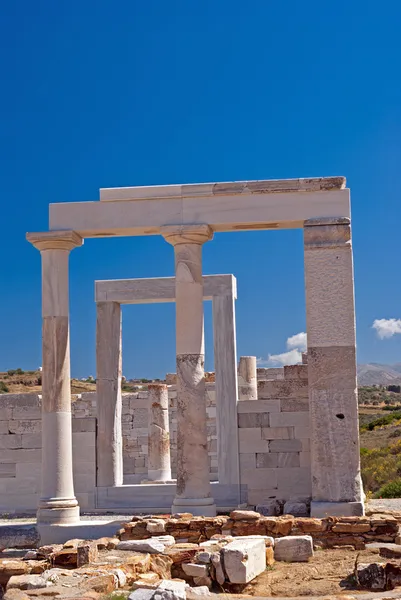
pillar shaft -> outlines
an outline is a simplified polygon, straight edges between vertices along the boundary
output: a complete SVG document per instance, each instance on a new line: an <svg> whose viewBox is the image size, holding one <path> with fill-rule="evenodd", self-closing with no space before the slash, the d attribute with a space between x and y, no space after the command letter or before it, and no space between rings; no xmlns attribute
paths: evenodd
<svg viewBox="0 0 401 600"><path fill-rule="evenodd" d="M207 441L204 365L202 256L202 244L213 236L208 225L200 226L189 226L165 227L162 232L166 240L174 246L175 254L176 286L176 332L177 388L177 487L175 500L172 508L173 512L182 512L189 511L195 514L209 516L217 513L211 493Z"/></svg>
<svg viewBox="0 0 401 600"><path fill-rule="evenodd" d="M169 405L167 384L151 384L148 386L149 394L149 410L148 433L148 479L155 481L166 481L171 480L170 444L169 425L169 413L168 409Z"/></svg>
<svg viewBox="0 0 401 600"><path fill-rule="evenodd" d="M239 400L258 400L257 381L257 364L255 356L242 356L239 361L238 374L239 396Z"/></svg>
<svg viewBox="0 0 401 600"><path fill-rule="evenodd" d="M97 309L96 352L97 368L96 382L98 427L97 440L97 486L117 486L123 483L122 415L121 379L122 375L122 361L121 308L119 303L113 302L97 302Z"/></svg>
<svg viewBox="0 0 401 600"><path fill-rule="evenodd" d="M68 273L69 252L73 248L82 244L82 239L74 232L65 231L39 234L28 234L27 239L41 251L42 263L42 307L43 325L42 329L43 343L42 372L42 482L38 513L38 523L60 524L77 522L79 518L79 506L74 494L72 454L71 399L70 374L69 320Z"/></svg>
<svg viewBox="0 0 401 600"><path fill-rule="evenodd" d="M226 296L213 296L213 322L216 404L218 471L218 479L220 484L239 485L239 459L237 407L238 397L235 315L235 304L234 293Z"/></svg>
<svg viewBox="0 0 401 600"><path fill-rule="evenodd" d="M304 230L306 302L308 347L307 352L311 429L312 513L316 516L327 514L363 514L363 494L360 473L358 412L357 397L353 262L349 219L314 219L306 222Z"/></svg>

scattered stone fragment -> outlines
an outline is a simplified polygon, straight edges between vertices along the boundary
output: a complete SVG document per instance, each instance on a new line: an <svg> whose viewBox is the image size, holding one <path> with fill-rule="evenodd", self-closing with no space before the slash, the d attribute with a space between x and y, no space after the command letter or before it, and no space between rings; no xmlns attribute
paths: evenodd
<svg viewBox="0 0 401 600"><path fill-rule="evenodd" d="M225 581L225 575L223 569L221 557L220 553L214 553L212 556L211 561L215 569L215 573L216 581L221 585L223 585Z"/></svg>
<svg viewBox="0 0 401 600"><path fill-rule="evenodd" d="M386 577L384 565L376 563L370 564L358 564L355 573L356 578L358 583L362 588L372 590L386 590Z"/></svg>
<svg viewBox="0 0 401 600"><path fill-rule="evenodd" d="M275 539L274 556L275 560L287 562L307 562L312 555L313 557L313 541L311 536L306 535L304 536L287 536Z"/></svg>
<svg viewBox="0 0 401 600"><path fill-rule="evenodd" d="M76 567L77 565L77 548L66 548L59 551L54 552L51 556L53 564L61 567L65 566Z"/></svg>
<svg viewBox="0 0 401 600"><path fill-rule="evenodd" d="M174 564L180 564L184 562L191 562L199 550L199 544L183 543L174 544L174 545L166 550L166 555L170 557ZM208 544L211 542L207 542Z"/></svg>
<svg viewBox="0 0 401 600"><path fill-rule="evenodd" d="M154 592L153 599L156 600L186 600L185 581L175 580L162 580L159 586Z"/></svg>
<svg viewBox="0 0 401 600"><path fill-rule="evenodd" d="M146 526L146 530L150 533L161 533L165 532L166 524L165 520L159 519L152 519L152 520L148 522Z"/></svg>
<svg viewBox="0 0 401 600"><path fill-rule="evenodd" d="M264 516L276 516L280 515L281 509L280 503L277 500L273 499L274 500L266 501L262 504L257 505L256 508L256 512L257 512Z"/></svg>
<svg viewBox="0 0 401 600"><path fill-rule="evenodd" d="M196 556L196 561L198 562L207 564L211 562L212 552L208 551L200 551Z"/></svg>
<svg viewBox="0 0 401 600"><path fill-rule="evenodd" d="M7 583L11 576L27 574L29 571L29 565L25 561L9 560L5 559L0 562L0 586L6 587Z"/></svg>
<svg viewBox="0 0 401 600"><path fill-rule="evenodd" d="M97 540L96 541L96 545L97 543L98 550L102 550L106 549L111 550L115 549L118 544L121 541L117 538L103 537Z"/></svg>
<svg viewBox="0 0 401 600"><path fill-rule="evenodd" d="M24 560L37 560L38 554L36 550L29 550L24 556Z"/></svg>
<svg viewBox="0 0 401 600"><path fill-rule="evenodd" d="M239 539L230 543L221 549L221 553L224 563L224 569L230 582L240 584L249 582L266 569L266 548L263 539L257 539L243 540Z"/></svg>
<svg viewBox="0 0 401 600"><path fill-rule="evenodd" d="M105 574L89 578L82 587L85 590L93 590L101 594L106 594L112 592L116 587L116 579L114 574L110 573L111 574Z"/></svg>
<svg viewBox="0 0 401 600"><path fill-rule="evenodd" d="M81 542L77 548L77 566L78 568L85 565L94 563L98 558L98 547L96 542Z"/></svg>
<svg viewBox="0 0 401 600"><path fill-rule="evenodd" d="M151 600L154 598L155 590L153 589L139 588L134 591L128 596L128 600Z"/></svg>
<svg viewBox="0 0 401 600"><path fill-rule="evenodd" d="M208 570L207 566L203 564L189 563L183 563L182 568L185 574L191 577L203 577L208 575Z"/></svg>
<svg viewBox="0 0 401 600"><path fill-rule="evenodd" d="M254 511L242 510L235 510L230 513L230 519L235 520L233 521L250 520L256 520L260 518L260 513Z"/></svg>
<svg viewBox="0 0 401 600"><path fill-rule="evenodd" d="M284 505L283 509L283 513L291 515L295 517L305 517L309 516L307 505L305 503L288 501Z"/></svg>
<svg viewBox="0 0 401 600"><path fill-rule="evenodd" d="M150 567L151 571L155 573L161 579L171 579L171 569L173 562L172 558L170 556L155 554L156 555L151 555L150 560Z"/></svg>
<svg viewBox="0 0 401 600"><path fill-rule="evenodd" d="M12 589L7 590L4 595L4 600L30 600L30 596L27 595L24 591L17 589L12 588Z"/></svg>
<svg viewBox="0 0 401 600"><path fill-rule="evenodd" d="M23 590L36 589L46 587L46 580L42 576L38 575L15 575L10 578L7 585L7 589L17 588Z"/></svg>
<svg viewBox="0 0 401 600"><path fill-rule="evenodd" d="M188 587L186 590L187 600L190 600L191 597L204 596L210 596L211 594L209 588L206 586L197 586L195 587Z"/></svg>
<svg viewBox="0 0 401 600"><path fill-rule="evenodd" d="M150 573L145 573L140 576L140 578L133 582L132 587L133 590L141 588L148 589L156 589L161 581L159 577L156 573L152 572Z"/></svg>
<svg viewBox="0 0 401 600"><path fill-rule="evenodd" d="M212 581L211 577L207 576L203 576L201 577L194 577L193 580L196 587L202 587L206 586L210 589L212 586Z"/></svg>
<svg viewBox="0 0 401 600"><path fill-rule="evenodd" d="M274 538L270 536L260 535L248 535L246 536L241 536L242 540L246 539L253 540L259 540L259 539L264 541L266 547L274 547Z"/></svg>
<svg viewBox="0 0 401 600"><path fill-rule="evenodd" d="M73 539L69 540L63 544L63 548L69 548L76 549L81 542L82 544L83 540L81 539Z"/></svg>
<svg viewBox="0 0 401 600"><path fill-rule="evenodd" d="M117 546L116 550L123 550L141 552L146 552L151 554L160 553L164 552L167 546L172 546L176 542L172 536L161 536L157 537L150 538L143 540L129 540L120 542ZM167 539L162 539L163 538L169 538Z"/></svg>

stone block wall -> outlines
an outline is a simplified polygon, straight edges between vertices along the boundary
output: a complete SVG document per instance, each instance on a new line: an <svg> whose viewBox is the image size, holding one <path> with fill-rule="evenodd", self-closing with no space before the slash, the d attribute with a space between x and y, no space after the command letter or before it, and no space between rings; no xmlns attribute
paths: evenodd
<svg viewBox="0 0 401 600"><path fill-rule="evenodd" d="M258 400L242 401L238 402L238 425L240 460L240 483L247 486L248 494L244 500L251 505L262 504L272 498L284 500L309 500L311 492L310 452L310 436L307 365L284 367L282 379L258 380Z"/></svg>
<svg viewBox="0 0 401 600"><path fill-rule="evenodd" d="M41 476L41 396L34 394L0 394L0 512L4 514L35 512L40 492ZM96 465L95 454L96 432L96 418L85 414L89 411L86 401L82 402L74 397L72 426L73 434L73 458L75 491L80 505L83 510L94 508L94 494Z"/></svg>

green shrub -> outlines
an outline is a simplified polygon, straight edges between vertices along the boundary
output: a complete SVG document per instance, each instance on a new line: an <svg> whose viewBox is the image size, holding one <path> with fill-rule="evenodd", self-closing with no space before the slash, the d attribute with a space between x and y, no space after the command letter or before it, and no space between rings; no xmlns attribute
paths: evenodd
<svg viewBox="0 0 401 600"><path fill-rule="evenodd" d="M374 498L401 498L401 477L384 485L374 494Z"/></svg>
<svg viewBox="0 0 401 600"><path fill-rule="evenodd" d="M401 420L401 412L392 412L392 413L376 419L368 423L361 425L360 429L361 431L365 430L372 431L377 428L393 423L394 421Z"/></svg>
<svg viewBox="0 0 401 600"><path fill-rule="evenodd" d="M401 436L401 429L398 428L391 432L388 437L390 438L394 438L399 437Z"/></svg>
<svg viewBox="0 0 401 600"><path fill-rule="evenodd" d="M9 388L7 386L4 382L5 381L0 381L0 394L7 393L9 392Z"/></svg>

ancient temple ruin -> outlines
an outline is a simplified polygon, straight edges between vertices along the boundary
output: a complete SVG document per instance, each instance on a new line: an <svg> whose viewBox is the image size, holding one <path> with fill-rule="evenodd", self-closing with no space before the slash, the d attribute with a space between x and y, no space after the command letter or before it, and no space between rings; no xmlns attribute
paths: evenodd
<svg viewBox="0 0 401 600"><path fill-rule="evenodd" d="M360 475L357 406L353 266L350 219L350 196L343 177L104 189L100 190L100 201L50 204L50 226L47 232L29 233L26 238L40 251L42 259L43 389L41 404L41 484L38 512L38 524L79 524L79 504L110 510L126 507L134 511L169 511L208 515L246 503L253 506L270 498L303 498L310 502L311 515L363 515L363 493ZM202 277L202 246L220 232L279 229L302 228L304 233L305 284L308 346L307 364L284 368L282 374L261 373L257 387L252 359L242 361L238 383L235 338L235 278L221 275L228 285L226 292L206 291L219 276ZM172 482L140 483L148 477L144 451L134 454L134 467L143 471L125 474L139 478L130 484L124 474L124 424L124 415L143 410L139 439L149 439L149 396L125 397L121 393L121 333L120 304L139 301L176 301L176 385L169 386ZM72 404L84 413L71 418L69 335L68 262L70 250L81 247L85 238L160 234L175 250L175 278L158 280L154 290L136 280L96 283L98 318L96 399L81 398ZM205 297L213 300L216 383L204 382L203 301ZM78 434L90 433L98 461L93 460L92 487L82 492L76 470L83 457L72 459ZM96 420L94 431L86 431L81 421ZM134 293L142 285L143 300ZM40 400L30 401L33 408L38 409ZM210 434L214 417L215 437ZM149 393L165 394L164 388ZM16 410L9 397L11 414ZM139 443L147 452L150 444Z"/></svg>

